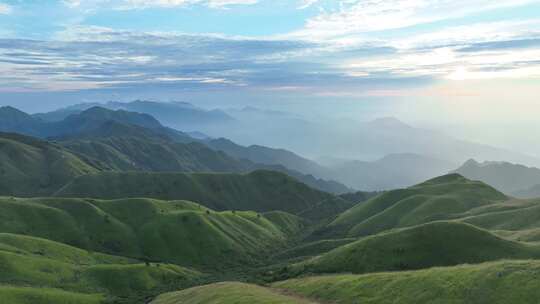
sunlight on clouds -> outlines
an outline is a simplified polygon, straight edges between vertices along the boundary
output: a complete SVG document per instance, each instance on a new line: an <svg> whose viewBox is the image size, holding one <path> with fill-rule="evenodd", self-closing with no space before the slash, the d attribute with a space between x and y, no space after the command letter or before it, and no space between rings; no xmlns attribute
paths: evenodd
<svg viewBox="0 0 540 304"><path fill-rule="evenodd" d="M6 4L2 3L0 3L0 15L5 14L10 14L12 11L12 7Z"/></svg>
<svg viewBox="0 0 540 304"><path fill-rule="evenodd" d="M524 5L530 3L538 3L538 0L477 0L473 1L459 0L410 0L406 1L398 0L373 0L369 1L355 0L340 1L340 8L336 10L324 11L319 15L308 20L304 28L290 34L293 37L299 37L304 39L321 40L340 37L344 35L402 28L419 24L466 16L475 13L498 8Z"/></svg>

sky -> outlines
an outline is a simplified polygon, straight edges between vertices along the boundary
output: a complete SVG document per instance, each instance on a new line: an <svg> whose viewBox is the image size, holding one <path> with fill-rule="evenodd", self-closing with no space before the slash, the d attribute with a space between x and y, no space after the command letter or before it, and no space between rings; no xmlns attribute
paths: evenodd
<svg viewBox="0 0 540 304"><path fill-rule="evenodd" d="M182 100L210 107L251 106L364 119L380 116L393 116L423 126L442 130L468 139L508 147L536 155L540 154L540 142L536 135L540 129L540 0L288 0L0 0L0 105L10 104L29 112L46 111L74 103L142 99L167 101Z"/></svg>

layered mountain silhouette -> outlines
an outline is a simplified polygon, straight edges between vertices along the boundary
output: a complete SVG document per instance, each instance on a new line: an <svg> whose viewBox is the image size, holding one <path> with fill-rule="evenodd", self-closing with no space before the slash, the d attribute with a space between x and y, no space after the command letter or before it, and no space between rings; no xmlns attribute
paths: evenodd
<svg viewBox="0 0 540 304"><path fill-rule="evenodd" d="M471 159L466 162L460 167L455 172L472 179L483 181L506 193L517 197L526 198L540 197L540 169L533 167L528 167L523 165L506 162L499 162L489 161L481 162Z"/></svg>

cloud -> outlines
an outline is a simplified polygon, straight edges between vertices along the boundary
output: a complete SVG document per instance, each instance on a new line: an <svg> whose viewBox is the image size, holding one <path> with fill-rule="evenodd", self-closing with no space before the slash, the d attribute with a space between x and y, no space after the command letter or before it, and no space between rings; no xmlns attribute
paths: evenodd
<svg viewBox="0 0 540 304"><path fill-rule="evenodd" d="M6 4L2 3L0 3L0 15L6 15L11 13L12 11L12 7Z"/></svg>
<svg viewBox="0 0 540 304"><path fill-rule="evenodd" d="M498 8L513 7L538 2L538 0L501 0L497 1L487 0L406 0L341 0L338 9L325 10L317 16L308 20L303 29L290 34L296 37L315 40L320 40L358 33L364 33L409 27L410 26L466 16L480 12Z"/></svg>
<svg viewBox="0 0 540 304"><path fill-rule="evenodd" d="M310 7L319 2L319 0L301 0L300 2L300 6L299 4L298 9L305 9Z"/></svg>
<svg viewBox="0 0 540 304"><path fill-rule="evenodd" d="M108 0L89 0L85 1L79 0L65 0L63 1L69 8L100 8L102 7L123 10L141 9L152 8L164 8L181 7L191 5L203 5L212 8L226 8L235 5L252 5L258 3L259 0L120 0L116 1Z"/></svg>

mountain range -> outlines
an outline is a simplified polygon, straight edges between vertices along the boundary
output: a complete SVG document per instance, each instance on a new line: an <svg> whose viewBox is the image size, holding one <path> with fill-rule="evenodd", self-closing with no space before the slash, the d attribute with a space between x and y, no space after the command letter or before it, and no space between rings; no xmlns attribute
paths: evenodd
<svg viewBox="0 0 540 304"><path fill-rule="evenodd" d="M487 161L481 163L471 159L466 162L460 167L455 172L472 179L479 180L489 184L502 191L510 195L522 198L529 198L540 197L540 169L533 167L528 167L523 165L506 162L499 162Z"/></svg>
<svg viewBox="0 0 540 304"><path fill-rule="evenodd" d="M247 172L259 169L267 169L283 172L295 177L308 184L322 190L337 193L348 193L351 189L337 182L322 179L290 169L277 162L259 163L246 159L237 159L219 150L211 149L207 141L193 138L187 134L164 126L150 115L122 110L111 110L99 107L93 107L76 114L72 114L59 121L45 121L10 107L0 108L0 117L7 117L15 113L16 120L10 120L0 125L0 130L7 132L18 132L55 141L57 146L83 158L102 163L110 170L123 170L181 172Z"/></svg>

